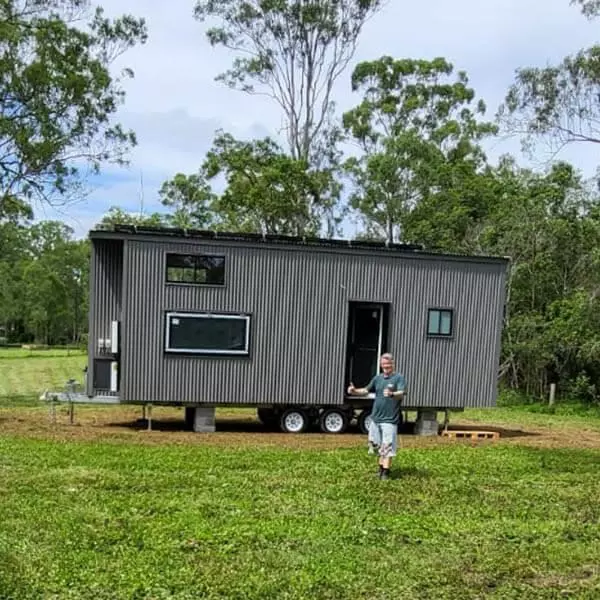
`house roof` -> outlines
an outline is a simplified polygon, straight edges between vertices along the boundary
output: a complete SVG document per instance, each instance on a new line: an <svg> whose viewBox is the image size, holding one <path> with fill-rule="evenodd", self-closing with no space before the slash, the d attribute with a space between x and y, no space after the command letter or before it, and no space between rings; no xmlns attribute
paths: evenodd
<svg viewBox="0 0 600 600"><path fill-rule="evenodd" d="M452 254L431 250L427 250L420 244L401 244L367 240L351 240L264 234L228 232L157 226L124 225L100 225L89 233L90 239L99 238L126 239L124 238L143 236L155 238L188 239L199 239L207 241L224 242L235 242L286 246L332 248L361 251L388 252L444 258L474 259L475 260L508 262L510 258L506 257L483 255Z"/></svg>

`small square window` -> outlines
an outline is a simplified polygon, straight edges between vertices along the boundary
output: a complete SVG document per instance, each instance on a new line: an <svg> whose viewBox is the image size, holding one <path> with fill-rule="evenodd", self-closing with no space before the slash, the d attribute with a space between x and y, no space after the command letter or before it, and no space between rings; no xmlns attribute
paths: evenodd
<svg viewBox="0 0 600 600"><path fill-rule="evenodd" d="M431 336L448 337L452 336L453 330L453 311L448 309L429 309L428 314L428 324L427 333Z"/></svg>

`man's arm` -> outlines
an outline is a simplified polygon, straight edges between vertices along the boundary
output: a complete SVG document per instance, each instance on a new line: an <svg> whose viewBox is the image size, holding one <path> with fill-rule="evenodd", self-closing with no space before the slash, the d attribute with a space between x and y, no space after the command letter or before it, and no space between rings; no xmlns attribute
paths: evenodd
<svg viewBox="0 0 600 600"><path fill-rule="evenodd" d="M374 390L375 377L373 377L371 381L363 388L355 388L351 385L348 390L349 395L365 396L370 392Z"/></svg>
<svg viewBox="0 0 600 600"><path fill-rule="evenodd" d="M403 376L399 376L396 387L397 389L392 393L392 397L396 399L400 399L403 398L405 390L405 380Z"/></svg>

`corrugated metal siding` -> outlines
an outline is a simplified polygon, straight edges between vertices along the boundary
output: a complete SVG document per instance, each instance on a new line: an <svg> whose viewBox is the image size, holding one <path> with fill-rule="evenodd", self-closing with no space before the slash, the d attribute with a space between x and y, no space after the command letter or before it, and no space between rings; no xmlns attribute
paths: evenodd
<svg viewBox="0 0 600 600"><path fill-rule="evenodd" d="M392 256L362 255L333 252L219 245L202 242L145 242L128 239L125 246L125 297L122 325L122 343L127 346L122 361L121 398L126 401L201 403L339 403L343 401L348 305L353 300L391 303L389 350L396 355L399 369L407 376L411 405L444 407L489 406L495 402L498 347L503 299L505 265ZM251 358L229 357L176 356L164 354L165 312L174 310L251 312ZM165 284L165 252L195 253L200 249L226 255L226 288ZM454 339L430 339L426 338L427 307L447 306L454 309Z"/></svg>
<svg viewBox="0 0 600 600"><path fill-rule="evenodd" d="M122 300L123 262L123 241L103 240L94 240L92 247L92 260L90 276L90 310L88 356L88 375L87 392L93 394L93 363L95 358L106 357L106 355L99 352L97 342L99 338L111 338L111 321L121 319Z"/></svg>
<svg viewBox="0 0 600 600"><path fill-rule="evenodd" d="M393 330L392 348L396 349L400 366L404 365L409 385L410 403L419 406L489 406L495 402L498 358L496 342L500 325L502 297L499 272L479 265L441 264L429 263L427 269L420 273L412 265L407 274L408 288L397 306ZM428 307L446 307L454 309L454 337L447 339L426 337Z"/></svg>

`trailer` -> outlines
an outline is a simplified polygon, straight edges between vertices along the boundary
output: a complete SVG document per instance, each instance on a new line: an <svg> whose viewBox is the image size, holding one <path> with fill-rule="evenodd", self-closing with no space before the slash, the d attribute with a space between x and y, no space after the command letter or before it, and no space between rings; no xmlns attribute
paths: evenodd
<svg viewBox="0 0 600 600"><path fill-rule="evenodd" d="M495 407L508 259L503 257L451 255L428 251L416 245L231 233L122 225L91 230L91 260L88 366L84 393L66 400L185 407L185 420L194 431L215 431L215 407L226 406L256 407L260 420L290 433L302 433L314 425L329 433L342 433L354 419L365 432L373 399L347 396L348 383L363 387L377 371L381 354L390 351L408 386L402 410L417 412L420 431L437 430L437 414L472 407Z"/></svg>

